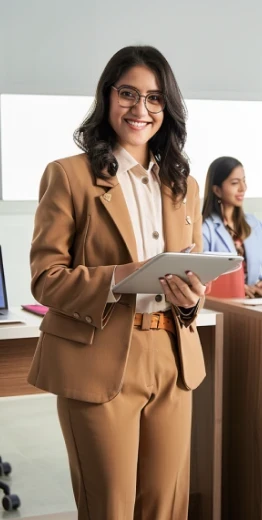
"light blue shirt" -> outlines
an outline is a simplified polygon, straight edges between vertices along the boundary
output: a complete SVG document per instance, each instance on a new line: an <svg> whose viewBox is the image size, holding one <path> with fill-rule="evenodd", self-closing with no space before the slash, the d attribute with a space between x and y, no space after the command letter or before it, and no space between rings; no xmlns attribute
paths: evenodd
<svg viewBox="0 0 262 520"><path fill-rule="evenodd" d="M262 223L253 214L246 214L245 217L251 228L251 234L244 240L244 244L246 256L247 270L247 285L254 285L258 280L262 280ZM203 249L204 251L236 253L236 249L232 238L218 215L213 214L205 220L202 225L203 241Z"/></svg>

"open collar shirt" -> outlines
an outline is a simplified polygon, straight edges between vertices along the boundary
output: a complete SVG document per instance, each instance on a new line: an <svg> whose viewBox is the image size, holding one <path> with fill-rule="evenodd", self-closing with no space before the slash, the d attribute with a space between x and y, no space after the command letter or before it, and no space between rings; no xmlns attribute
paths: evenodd
<svg viewBox="0 0 262 520"><path fill-rule="evenodd" d="M151 156L149 166L147 170L140 164L121 146L117 145L113 151L118 163L117 177L121 187L132 222L134 234L136 241L138 261L144 261L164 251L164 242L162 212L161 183L159 176L159 168L152 154ZM136 312L147 313L157 312L167 310L170 306L166 302L163 294L159 295L137 294Z"/></svg>

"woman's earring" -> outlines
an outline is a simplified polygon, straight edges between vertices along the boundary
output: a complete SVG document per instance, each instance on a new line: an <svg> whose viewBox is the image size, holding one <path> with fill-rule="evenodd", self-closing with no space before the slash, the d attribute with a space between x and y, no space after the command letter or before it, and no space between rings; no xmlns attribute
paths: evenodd
<svg viewBox="0 0 262 520"><path fill-rule="evenodd" d="M221 199L219 197L217 200L218 204L221 204Z"/></svg>

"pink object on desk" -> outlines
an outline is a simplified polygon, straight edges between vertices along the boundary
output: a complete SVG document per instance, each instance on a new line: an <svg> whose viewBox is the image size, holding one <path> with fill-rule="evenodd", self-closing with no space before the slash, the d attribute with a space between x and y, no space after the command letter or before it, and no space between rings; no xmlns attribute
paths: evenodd
<svg viewBox="0 0 262 520"><path fill-rule="evenodd" d="M34 305L22 305L22 309L32 313L40 316L44 316L47 312L49 309L48 307L38 304Z"/></svg>
<svg viewBox="0 0 262 520"><path fill-rule="evenodd" d="M220 298L245 298L245 285L244 276L243 263L241 268L237 270L227 274L222 275L215 280L210 283L209 289L205 295Z"/></svg>

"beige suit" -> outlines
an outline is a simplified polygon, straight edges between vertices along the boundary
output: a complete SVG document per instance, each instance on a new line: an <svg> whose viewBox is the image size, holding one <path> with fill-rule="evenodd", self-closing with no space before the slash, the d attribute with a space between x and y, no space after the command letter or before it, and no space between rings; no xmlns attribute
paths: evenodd
<svg viewBox="0 0 262 520"><path fill-rule="evenodd" d="M36 215L34 236L31 250L32 290L36 299L50 308L41 325L41 334L29 376L29 382L38 387L58 395L58 412L68 452L74 492L80 520L186 520L188 507L191 408L191 389L199 385L205 374L202 352L193 317L185 320L177 307L172 309L177 334L175 338L164 330L139 330L133 328L136 300L135 295L124 295L115 303L107 303L114 266L137 261L136 243L131 221L120 185L116 177L107 180L93 179L86 155L82 154L52 163L47 168L41 181L39 206ZM174 204L170 188L162 186L162 202L165 245L167 251L179 251L195 241L197 250L201 250L201 220L197 183L189 177L187 199L180 204Z"/></svg>
<svg viewBox="0 0 262 520"><path fill-rule="evenodd" d="M118 303L106 304L114 266L137 260L136 244L131 221L121 189L116 177L106 180L94 179L90 172L86 155L82 154L49 164L42 178L40 190L40 200L35 219L35 228L31 252L32 292L37 300L50 308L41 325L41 333L28 381L38 387L62 396L97 403L105 402L113 398L121 388L132 331L133 318L135 311L135 295L123 295ZM202 242L201 219L197 183L189 176L186 201L178 206L174 205L170 189L163 185L162 192L163 216L166 251L178 251L192 243L197 243L194 251L201 250ZM177 329L181 366L185 386L192 390L199 385L205 374L202 351L194 323L181 321L178 310L174 308L173 313Z"/></svg>

